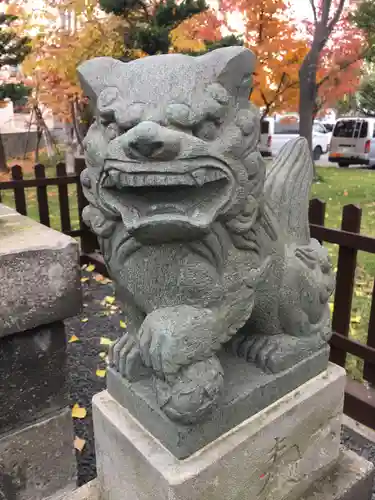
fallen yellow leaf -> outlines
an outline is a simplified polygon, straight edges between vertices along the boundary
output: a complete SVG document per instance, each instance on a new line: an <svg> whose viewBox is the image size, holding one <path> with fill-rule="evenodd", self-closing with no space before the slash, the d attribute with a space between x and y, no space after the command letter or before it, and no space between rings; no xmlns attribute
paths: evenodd
<svg viewBox="0 0 375 500"><path fill-rule="evenodd" d="M79 406L79 404L75 404L72 409L72 418L76 418L81 419L85 418L87 414L87 412L85 408Z"/></svg>
<svg viewBox="0 0 375 500"><path fill-rule="evenodd" d="M85 318L81 319L81 322L84 323L88 322L88 318Z"/></svg>
<svg viewBox="0 0 375 500"><path fill-rule="evenodd" d="M90 279L88 277L84 277L82 278L81 279L82 284L83 283L88 281Z"/></svg>
<svg viewBox="0 0 375 500"><path fill-rule="evenodd" d="M101 378L104 378L106 375L106 370L104 369L97 369L96 371L96 375Z"/></svg>
<svg viewBox="0 0 375 500"><path fill-rule="evenodd" d="M103 358L104 360L107 355L107 353L103 351L99 353L99 356L102 360Z"/></svg>
<svg viewBox="0 0 375 500"><path fill-rule="evenodd" d="M81 452L83 449L86 443L86 440L84 439L82 439L76 436L74 440L74 448L79 451Z"/></svg>
<svg viewBox="0 0 375 500"><path fill-rule="evenodd" d="M329 308L331 313L333 313L334 308L334 304L333 303L329 303Z"/></svg>
<svg viewBox="0 0 375 500"><path fill-rule="evenodd" d="M123 320L120 320L120 327L126 329L127 325L126 324Z"/></svg>
<svg viewBox="0 0 375 500"><path fill-rule="evenodd" d="M79 339L76 335L72 335L68 342L69 343L73 343L79 341Z"/></svg>
<svg viewBox="0 0 375 500"><path fill-rule="evenodd" d="M106 296L104 300L105 302L109 304L113 304L115 300L115 297L111 296Z"/></svg>
<svg viewBox="0 0 375 500"><path fill-rule="evenodd" d="M103 337L101 337L100 341L100 345L112 345L113 341L112 342L109 338Z"/></svg>
<svg viewBox="0 0 375 500"><path fill-rule="evenodd" d="M91 264L87 266L86 270L89 272L93 272L95 269L95 265Z"/></svg>

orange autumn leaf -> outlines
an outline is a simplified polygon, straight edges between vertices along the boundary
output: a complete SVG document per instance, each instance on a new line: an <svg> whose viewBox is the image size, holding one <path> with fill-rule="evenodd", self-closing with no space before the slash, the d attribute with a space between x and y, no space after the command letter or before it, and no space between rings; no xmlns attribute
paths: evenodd
<svg viewBox="0 0 375 500"><path fill-rule="evenodd" d="M86 443L86 440L78 437L76 436L74 440L74 448L79 451L81 452L83 449Z"/></svg>

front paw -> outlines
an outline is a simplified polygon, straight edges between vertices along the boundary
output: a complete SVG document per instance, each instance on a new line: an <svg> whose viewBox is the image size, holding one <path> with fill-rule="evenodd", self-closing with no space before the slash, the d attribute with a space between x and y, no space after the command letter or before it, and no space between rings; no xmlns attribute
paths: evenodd
<svg viewBox="0 0 375 500"><path fill-rule="evenodd" d="M220 347L219 336L217 332L216 317L214 313L207 309L199 309L188 306L177 306L155 310L146 317L138 333L138 337L142 360L146 366L151 367L159 376L176 374L181 367L189 365L194 361L199 361L209 358Z"/></svg>
<svg viewBox="0 0 375 500"><path fill-rule="evenodd" d="M139 379L143 374L144 369L139 348L133 336L126 332L122 337L118 339L115 343L110 346L109 353L109 362L110 366L120 373L124 377L131 381Z"/></svg>

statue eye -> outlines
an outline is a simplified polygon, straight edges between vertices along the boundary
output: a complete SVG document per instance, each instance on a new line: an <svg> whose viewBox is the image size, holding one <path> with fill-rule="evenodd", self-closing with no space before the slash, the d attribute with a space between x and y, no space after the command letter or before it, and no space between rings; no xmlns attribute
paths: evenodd
<svg viewBox="0 0 375 500"><path fill-rule="evenodd" d="M203 140L211 141L217 138L218 132L220 125L220 121L207 120L194 127L193 132L195 136Z"/></svg>

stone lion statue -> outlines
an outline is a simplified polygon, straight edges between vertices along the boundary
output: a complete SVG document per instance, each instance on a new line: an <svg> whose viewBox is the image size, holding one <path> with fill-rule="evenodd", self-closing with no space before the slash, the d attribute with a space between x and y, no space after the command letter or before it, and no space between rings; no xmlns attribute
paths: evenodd
<svg viewBox="0 0 375 500"><path fill-rule="evenodd" d="M284 370L326 344L331 333L328 301L334 282L327 251L316 241L310 239L308 220L308 200L312 177L312 164L306 141L299 139L285 146L269 171L257 149L260 130L260 117L255 107L249 103L255 57L248 49L228 46L197 57L179 54L157 55L125 63L103 56L83 63L78 69L81 84L95 110L95 119L85 139L86 168L82 174L82 186L90 205L84 209L84 219L98 237L104 258L126 316L127 330L110 350L111 367L131 381L153 376L159 404L171 419L188 423L204 418L221 398L225 374L216 353L229 348L237 356L242 356L265 371L276 372Z"/></svg>

